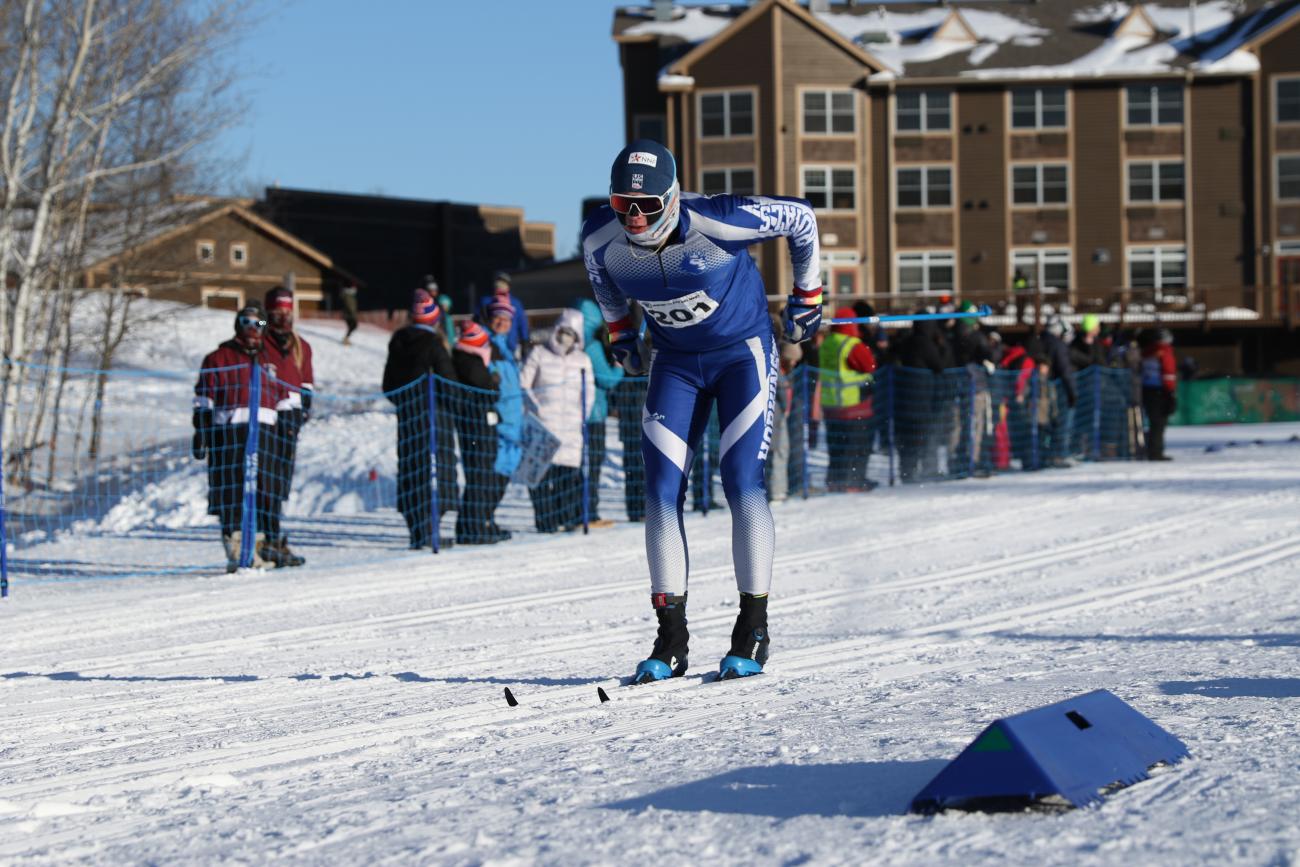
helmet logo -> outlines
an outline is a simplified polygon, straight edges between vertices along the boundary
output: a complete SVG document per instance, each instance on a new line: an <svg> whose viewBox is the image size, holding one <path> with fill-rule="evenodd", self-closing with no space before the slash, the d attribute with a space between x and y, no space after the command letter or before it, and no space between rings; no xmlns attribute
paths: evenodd
<svg viewBox="0 0 1300 867"><path fill-rule="evenodd" d="M639 173L634 173L632 176L631 189L638 190L643 188L644 175Z"/></svg>
<svg viewBox="0 0 1300 867"><path fill-rule="evenodd" d="M658 156L649 152L633 152L629 155L628 164L641 164L649 166L653 168L657 166Z"/></svg>

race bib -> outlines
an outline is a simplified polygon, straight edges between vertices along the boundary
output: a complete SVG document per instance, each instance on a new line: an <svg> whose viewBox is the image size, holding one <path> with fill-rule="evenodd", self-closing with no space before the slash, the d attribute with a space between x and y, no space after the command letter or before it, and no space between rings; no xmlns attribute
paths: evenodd
<svg viewBox="0 0 1300 867"><path fill-rule="evenodd" d="M665 301L654 301L642 300L638 302L648 316L661 326L673 328L683 328L696 325L711 316L718 308L718 302L711 298L702 290L685 296Z"/></svg>

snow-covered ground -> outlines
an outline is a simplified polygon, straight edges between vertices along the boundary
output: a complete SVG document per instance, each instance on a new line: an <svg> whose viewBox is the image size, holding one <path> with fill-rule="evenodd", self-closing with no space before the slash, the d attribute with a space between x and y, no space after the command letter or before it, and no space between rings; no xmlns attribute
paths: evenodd
<svg viewBox="0 0 1300 867"><path fill-rule="evenodd" d="M639 526L432 555L398 553L365 568L312 565L285 573L143 577L96 583L24 583L0 611L0 863L482 863L1297 864L1300 853L1300 447L1295 426L1174 430L1172 464L1112 464L779 503L772 660L762 677L718 685L703 678L725 650L736 602L726 513L686 518L692 544L692 674L655 687L616 687L648 649L653 635ZM1186 742L1194 757L1089 809L1056 814L906 816L907 801L990 720L1096 688L1108 688Z"/></svg>

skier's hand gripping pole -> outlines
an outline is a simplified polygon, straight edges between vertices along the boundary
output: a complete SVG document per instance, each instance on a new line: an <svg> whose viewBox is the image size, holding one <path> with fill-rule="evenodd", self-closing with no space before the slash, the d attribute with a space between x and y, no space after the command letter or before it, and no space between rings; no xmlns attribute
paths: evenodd
<svg viewBox="0 0 1300 867"><path fill-rule="evenodd" d="M647 351L642 332L634 325L628 316L615 322L608 323L610 338L610 349L616 363L620 365L629 376L641 376L647 373Z"/></svg>
<svg viewBox="0 0 1300 867"><path fill-rule="evenodd" d="M822 321L821 305L822 301L822 291L820 286L812 289L794 289L782 311L782 321L784 336L790 343L800 343L811 338L820 328Z"/></svg>

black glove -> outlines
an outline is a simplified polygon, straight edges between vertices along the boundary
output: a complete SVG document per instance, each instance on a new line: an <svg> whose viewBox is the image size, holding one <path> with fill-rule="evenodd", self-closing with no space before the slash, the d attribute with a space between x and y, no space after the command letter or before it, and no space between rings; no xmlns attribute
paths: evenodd
<svg viewBox="0 0 1300 867"><path fill-rule="evenodd" d="M302 411L302 422L305 423L309 417L312 405L313 393L310 389L304 389L301 391Z"/></svg>
<svg viewBox="0 0 1300 867"><path fill-rule="evenodd" d="M212 428L213 414L211 410L205 409L197 409L193 411L192 422L195 432L192 439L191 452L194 459L203 460L206 456L208 448L208 436Z"/></svg>

